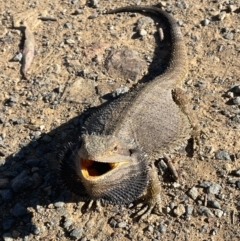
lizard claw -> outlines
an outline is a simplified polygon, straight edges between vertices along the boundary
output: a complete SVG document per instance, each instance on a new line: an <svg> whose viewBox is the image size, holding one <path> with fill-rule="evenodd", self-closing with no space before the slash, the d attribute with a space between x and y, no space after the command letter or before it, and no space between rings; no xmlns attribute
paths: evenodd
<svg viewBox="0 0 240 241"><path fill-rule="evenodd" d="M147 218L151 213L155 213L159 215L163 212L161 212L160 201L156 199L151 200L145 201L139 211L136 212L134 216L136 218L139 220L143 220Z"/></svg>
<svg viewBox="0 0 240 241"><path fill-rule="evenodd" d="M101 212L102 210L101 204L99 200L91 200L87 205L87 211L90 211L92 209L96 210L97 212ZM95 204L95 208L94 206Z"/></svg>

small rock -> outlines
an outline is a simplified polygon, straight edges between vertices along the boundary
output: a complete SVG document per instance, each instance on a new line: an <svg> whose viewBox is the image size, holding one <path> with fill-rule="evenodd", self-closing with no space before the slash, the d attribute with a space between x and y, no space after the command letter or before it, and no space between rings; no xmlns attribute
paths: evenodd
<svg viewBox="0 0 240 241"><path fill-rule="evenodd" d="M16 230L13 230L12 233L12 237L16 239L17 238L19 237L21 233Z"/></svg>
<svg viewBox="0 0 240 241"><path fill-rule="evenodd" d="M99 4L99 1L97 0L90 0L90 6L94 8L98 8Z"/></svg>
<svg viewBox="0 0 240 241"><path fill-rule="evenodd" d="M234 98L233 99L233 104L238 105L240 105L240 97L239 96Z"/></svg>
<svg viewBox="0 0 240 241"><path fill-rule="evenodd" d="M224 150L218 150L215 154L215 158L219 160L231 160L230 156L228 152Z"/></svg>
<svg viewBox="0 0 240 241"><path fill-rule="evenodd" d="M200 206L198 209L198 213L201 215L206 215L204 216L210 217L214 216L212 212L211 212L209 208L208 210L208 208L204 206Z"/></svg>
<svg viewBox="0 0 240 241"><path fill-rule="evenodd" d="M238 86L234 86L231 90L234 94L240 94L240 85L236 85Z"/></svg>
<svg viewBox="0 0 240 241"><path fill-rule="evenodd" d="M2 200L6 202L6 201L10 201L11 200L13 196L13 192L9 189L2 189L4 190L0 190L0 195L2 198Z"/></svg>
<svg viewBox="0 0 240 241"><path fill-rule="evenodd" d="M216 16L217 20L222 21L224 20L226 16L226 12L221 12Z"/></svg>
<svg viewBox="0 0 240 241"><path fill-rule="evenodd" d="M144 36L147 35L147 31L143 29L142 28L139 32L140 36Z"/></svg>
<svg viewBox="0 0 240 241"><path fill-rule="evenodd" d="M117 226L120 228L125 228L126 226L126 222L120 222L120 224L119 222Z"/></svg>
<svg viewBox="0 0 240 241"><path fill-rule="evenodd" d="M16 203L14 207L13 208L12 212L13 216L18 217L20 217L26 214L27 214L26 208L21 205L23 204L19 203Z"/></svg>
<svg viewBox="0 0 240 241"><path fill-rule="evenodd" d="M12 227L15 222L13 218L9 218L2 221L2 226L3 230L8 230Z"/></svg>
<svg viewBox="0 0 240 241"><path fill-rule="evenodd" d="M74 26L70 23L68 22L64 24L64 27L70 29L74 28L72 27Z"/></svg>
<svg viewBox="0 0 240 241"><path fill-rule="evenodd" d="M93 19L98 17L98 13L97 12L93 14L88 17L89 19Z"/></svg>
<svg viewBox="0 0 240 241"><path fill-rule="evenodd" d="M196 200L199 195L198 191L196 187L192 187L188 192L189 193L187 193L189 197L190 197L194 200Z"/></svg>
<svg viewBox="0 0 240 241"><path fill-rule="evenodd" d="M114 98L118 96L128 92L129 90L129 88L125 86L118 88L112 93L112 95Z"/></svg>
<svg viewBox="0 0 240 241"><path fill-rule="evenodd" d="M218 202L215 200L208 200L207 205L210 207L218 209L221 209L221 207L219 203L220 202Z"/></svg>
<svg viewBox="0 0 240 241"><path fill-rule="evenodd" d="M75 10L74 14L78 15L83 14L84 10L83 12L83 9L79 9Z"/></svg>
<svg viewBox="0 0 240 241"><path fill-rule="evenodd" d="M52 141L52 137L48 135L44 135L42 139L41 140L46 143L48 143Z"/></svg>
<svg viewBox="0 0 240 241"><path fill-rule="evenodd" d="M39 163L40 163L40 159L34 158L26 160L26 164L30 167L38 167Z"/></svg>
<svg viewBox="0 0 240 241"><path fill-rule="evenodd" d="M15 192L21 192L31 186L33 182L32 178L29 175L28 177L27 171L23 170L25 171L23 171L11 181L11 189Z"/></svg>
<svg viewBox="0 0 240 241"><path fill-rule="evenodd" d="M235 5L230 4L229 6L228 4L228 10L231 12L233 12L237 10L237 6Z"/></svg>
<svg viewBox="0 0 240 241"><path fill-rule="evenodd" d="M21 62L22 58L22 56L23 56L21 52L17 54L13 57L13 61L16 61Z"/></svg>
<svg viewBox="0 0 240 241"><path fill-rule="evenodd" d="M186 208L186 215L188 216L192 214L194 209L193 206L187 205Z"/></svg>
<svg viewBox="0 0 240 241"><path fill-rule="evenodd" d="M2 189L6 187L8 185L9 181L7 178L0 178L0 189Z"/></svg>
<svg viewBox="0 0 240 241"><path fill-rule="evenodd" d="M60 201L59 202L55 202L54 205L56 208L60 208L64 207L65 203Z"/></svg>
<svg viewBox="0 0 240 241"><path fill-rule="evenodd" d="M203 188L207 188L211 186L213 184L209 181L204 181L200 182L199 186Z"/></svg>
<svg viewBox="0 0 240 241"><path fill-rule="evenodd" d="M214 210L215 217L216 216L220 218L223 216L224 212L222 210L218 209Z"/></svg>
<svg viewBox="0 0 240 241"><path fill-rule="evenodd" d="M173 212L176 216L180 216L184 214L186 212L185 207L183 204L180 204L177 206L178 207L174 209Z"/></svg>
<svg viewBox="0 0 240 241"><path fill-rule="evenodd" d="M13 241L13 239L11 233L6 233L2 235L3 240L6 241Z"/></svg>
<svg viewBox="0 0 240 241"><path fill-rule="evenodd" d="M75 228L77 229L73 229L70 234L70 235L72 238L77 240L81 238L82 236L82 228Z"/></svg>
<svg viewBox="0 0 240 241"><path fill-rule="evenodd" d="M163 175L167 172L168 168L167 164L165 163L163 159L162 158L158 164L158 168L160 172L161 175Z"/></svg>
<svg viewBox="0 0 240 241"><path fill-rule="evenodd" d="M154 229L152 225L149 225L148 227L148 231L151 232L153 232Z"/></svg>
<svg viewBox="0 0 240 241"><path fill-rule="evenodd" d="M224 38L229 40L233 40L234 36L235 35L231 32L227 33L224 35Z"/></svg>
<svg viewBox="0 0 240 241"><path fill-rule="evenodd" d="M73 39L69 38L68 40L67 38L65 42L70 45L73 44L75 44L75 41Z"/></svg>
<svg viewBox="0 0 240 241"><path fill-rule="evenodd" d="M5 122L6 118L4 114L2 113L0 113L0 124L3 124Z"/></svg>
<svg viewBox="0 0 240 241"><path fill-rule="evenodd" d="M16 97L11 96L9 99L9 102L16 103L18 102L18 98Z"/></svg>
<svg viewBox="0 0 240 241"><path fill-rule="evenodd" d="M160 224L162 225L159 225L158 229L160 233L165 233L167 229L166 225Z"/></svg>
<svg viewBox="0 0 240 241"><path fill-rule="evenodd" d="M69 229L72 225L73 224L72 220L68 219L66 219L63 224L64 228L69 231Z"/></svg>
<svg viewBox="0 0 240 241"><path fill-rule="evenodd" d="M203 26L205 26L209 25L210 21L209 19L204 19L203 22Z"/></svg>
<svg viewBox="0 0 240 241"><path fill-rule="evenodd" d="M237 188L239 188L240 190L240 181L237 181L236 184Z"/></svg>
<svg viewBox="0 0 240 241"><path fill-rule="evenodd" d="M41 231L39 227L34 227L33 230L33 234L38 235L39 235Z"/></svg>
<svg viewBox="0 0 240 241"><path fill-rule="evenodd" d="M215 194L213 195L218 194L219 194L220 190L221 190L221 186L218 184L212 184L209 188L208 186L207 193L211 194Z"/></svg>
<svg viewBox="0 0 240 241"><path fill-rule="evenodd" d="M173 188L180 188L181 186L181 184L176 182L175 182L172 184Z"/></svg>

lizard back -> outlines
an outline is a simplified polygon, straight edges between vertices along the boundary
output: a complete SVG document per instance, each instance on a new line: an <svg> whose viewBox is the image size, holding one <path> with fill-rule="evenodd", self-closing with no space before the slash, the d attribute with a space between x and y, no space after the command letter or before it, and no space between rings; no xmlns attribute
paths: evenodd
<svg viewBox="0 0 240 241"><path fill-rule="evenodd" d="M106 13L129 12L143 11L152 13L160 17L170 30L171 54L168 68L164 73L148 83L140 85L139 87L114 101L101 109L87 120L85 127L90 133L95 133L107 135L112 135L127 139L134 139L138 145L142 146L144 151L152 157L157 158L162 156L163 154L179 147L190 137L191 129L188 118L178 105L173 98L172 89L179 88L187 73L187 59L182 34L176 22L172 16L158 8L143 6L130 6L109 11Z"/></svg>

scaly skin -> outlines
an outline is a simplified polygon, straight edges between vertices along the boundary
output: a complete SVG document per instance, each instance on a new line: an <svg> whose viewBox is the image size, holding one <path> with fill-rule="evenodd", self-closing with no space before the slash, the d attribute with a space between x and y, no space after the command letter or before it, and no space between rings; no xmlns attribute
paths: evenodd
<svg viewBox="0 0 240 241"><path fill-rule="evenodd" d="M61 174L65 183L78 195L83 198L98 200L108 201L116 203L128 203L136 199L143 194L143 188L147 192L145 197L146 205L138 214L144 217L151 213L153 208L158 208L160 203L160 185L156 169L153 164L155 160L166 154L173 152L177 149L184 145L191 135L190 117L188 115L188 110L185 106L184 95L179 89L187 74L187 58L182 35L173 17L159 8L144 6L131 6L108 11L107 14L122 12L149 12L159 16L170 30L170 39L172 49L168 68L163 74L157 77L149 83L140 85L131 91L105 106L88 118L84 125L84 129L88 131L82 138L82 142L72 150L68 150L67 154L64 155L62 163ZM105 171L100 173L99 169L104 168L104 165L109 167ZM84 192L76 191L78 187L82 190L83 186ZM111 193L111 199L105 194ZM71 180L67 177L74 176ZM94 167L95 163L98 167Z"/></svg>

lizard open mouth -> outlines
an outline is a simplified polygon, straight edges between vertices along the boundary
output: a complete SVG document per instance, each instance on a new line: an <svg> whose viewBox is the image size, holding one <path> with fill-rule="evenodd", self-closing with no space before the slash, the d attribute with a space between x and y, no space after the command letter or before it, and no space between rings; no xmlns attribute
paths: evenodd
<svg viewBox="0 0 240 241"><path fill-rule="evenodd" d="M112 170L116 168L119 164L120 163L107 163L99 162L91 160L84 159L80 159L81 165L81 171L83 176L87 179L92 178L96 178L103 175Z"/></svg>

